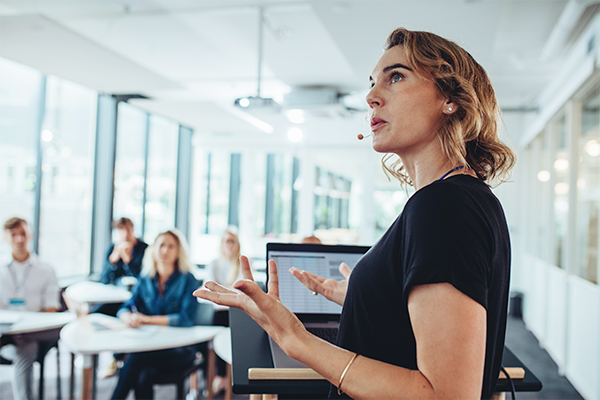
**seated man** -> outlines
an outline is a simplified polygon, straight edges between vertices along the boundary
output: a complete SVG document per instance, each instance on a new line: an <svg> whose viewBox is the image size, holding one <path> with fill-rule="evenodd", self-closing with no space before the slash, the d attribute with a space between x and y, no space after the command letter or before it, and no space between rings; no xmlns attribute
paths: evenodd
<svg viewBox="0 0 600 400"><path fill-rule="evenodd" d="M100 281L105 284L116 284L120 282L121 278L128 276L138 278L142 267L142 262L145 251L148 245L134 236L134 225L131 219L123 217L113 223L113 228L117 229L121 241L111 246L107 253L107 257L101 274ZM123 358L123 354L115 354L113 359L102 375L104 378L113 376L116 373L119 363ZM115 316L120 306L117 302L112 304L101 304L93 311Z"/></svg>
<svg viewBox="0 0 600 400"><path fill-rule="evenodd" d="M111 246L107 253L107 257L101 274L100 281L105 284L114 284L118 283L119 279L126 276L138 277L141 270L143 256L148 245L144 242L136 238L134 234L134 225L131 219L122 217L113 223L113 227L117 229L121 241Z"/></svg>
<svg viewBox="0 0 600 400"><path fill-rule="evenodd" d="M0 259L0 309L7 309L23 311L36 311L55 312L60 308L59 287L54 270L49 266L41 262L36 255L28 249L28 244L33 236L28 224L24 219L14 217L4 223L5 240L11 245L12 254ZM33 399L32 387L33 373L33 363L36 359L40 342L47 341L55 338L56 332L39 332L12 336L15 349L14 358L9 356L15 365L15 378L17 394L19 399Z"/></svg>

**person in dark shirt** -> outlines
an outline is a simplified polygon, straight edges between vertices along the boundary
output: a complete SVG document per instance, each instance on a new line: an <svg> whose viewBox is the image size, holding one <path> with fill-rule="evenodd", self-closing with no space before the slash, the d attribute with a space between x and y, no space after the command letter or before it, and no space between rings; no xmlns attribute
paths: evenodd
<svg viewBox="0 0 600 400"><path fill-rule="evenodd" d="M488 186L506 180L515 161L514 153L499 139L500 111L492 86L483 68L461 47L432 33L411 31L399 28L388 37L384 53L373 70L370 79L371 89L367 96L373 150L386 154L382 160L386 173L415 188L415 192L396 221L350 272L346 265L340 266L344 281L326 279L292 268L290 272L310 290L343 306L336 347L309 333L298 319L279 301L277 267L270 259L268 292L264 293L253 281L247 258L242 257L242 272L245 279L234 283L235 292L210 281L194 295L225 305L241 308L263 327L287 354L313 369L338 388L330 392L330 397L415 399L420 398L468 399L491 397L498 377L504 344L510 271L510 243L506 220L500 203Z"/></svg>
<svg viewBox="0 0 600 400"><path fill-rule="evenodd" d="M100 277L100 282L106 284L121 284L122 277L131 277L136 279L139 277L145 252L148 245L134 236L134 225L131 219L123 217L113 222L113 228L117 229L120 239L118 243L112 244L108 250L105 262ZM124 356L123 354L115 354L113 359L102 373L102 378L107 378L115 375ZM115 316L121 304L119 303L98 304L93 312Z"/></svg>
<svg viewBox="0 0 600 400"><path fill-rule="evenodd" d="M114 222L113 226L118 232L121 241L111 245L107 253L107 257L102 270L100 278L100 282L107 284L117 284L120 279L125 276L138 277L141 270L144 253L148 245L134 236L134 225L131 219L123 217Z"/></svg>

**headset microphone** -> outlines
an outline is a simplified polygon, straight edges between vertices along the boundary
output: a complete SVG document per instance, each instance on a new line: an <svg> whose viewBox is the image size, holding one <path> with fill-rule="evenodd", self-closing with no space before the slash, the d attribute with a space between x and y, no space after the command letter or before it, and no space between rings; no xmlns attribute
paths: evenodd
<svg viewBox="0 0 600 400"><path fill-rule="evenodd" d="M373 135L371 134L370 134L366 136L365 136L361 133L360 132L357 136L358 140L362 140L371 136Z"/></svg>

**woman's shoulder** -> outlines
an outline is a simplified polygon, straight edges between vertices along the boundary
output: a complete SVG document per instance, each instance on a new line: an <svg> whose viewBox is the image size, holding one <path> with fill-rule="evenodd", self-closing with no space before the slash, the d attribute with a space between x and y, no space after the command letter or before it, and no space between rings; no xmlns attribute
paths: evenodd
<svg viewBox="0 0 600 400"><path fill-rule="evenodd" d="M410 203L434 202L438 204L442 202L457 203L463 203L466 199L481 198L489 196L495 197L488 186L481 179L467 175L458 175L446 179L442 181L435 181L415 192L409 200Z"/></svg>

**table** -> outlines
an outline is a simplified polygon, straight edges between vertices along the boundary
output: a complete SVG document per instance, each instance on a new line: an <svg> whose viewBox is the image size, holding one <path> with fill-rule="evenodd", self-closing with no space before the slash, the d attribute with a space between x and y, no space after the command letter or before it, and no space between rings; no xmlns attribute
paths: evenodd
<svg viewBox="0 0 600 400"><path fill-rule="evenodd" d="M4 333L0 333L0 335L12 335L37 332L61 328L62 327L75 319L75 315L69 312L52 313L44 312L16 311L12 310L0 310L0 321L16 320Z"/></svg>
<svg viewBox="0 0 600 400"><path fill-rule="evenodd" d="M231 337L231 333L230 328L223 328L225 329L214 337L213 342L214 350L218 357L227 363L227 372L226 379L227 385L225 393L225 400L231 400L232 396L232 377L231 372L232 356Z"/></svg>
<svg viewBox="0 0 600 400"><path fill-rule="evenodd" d="M95 370L97 366L98 354L104 351L119 353L130 353L166 349L184 346L210 341L225 328L210 326L196 326L187 328L164 326L151 326L154 331L151 335L145 334L143 330L139 330L127 327L116 318L102 314L90 314L67 324L61 331L60 337L64 344L69 348L71 352L84 355L84 372L81 399L95 398ZM95 323L115 327L115 329L94 330L91 324ZM71 381L71 393L73 390L73 381Z"/></svg>
<svg viewBox="0 0 600 400"><path fill-rule="evenodd" d="M97 282L87 281L83 281L70 285L65 289L64 296L73 301L83 304L110 303L121 303L127 301L131 297L131 293L124 287L120 287L112 285L108 285Z"/></svg>
<svg viewBox="0 0 600 400"><path fill-rule="evenodd" d="M30 334L40 332L46 332L47 340L54 340L58 339L58 330L68 323L75 319L75 315L70 312L38 312L7 310L0 310L0 336L9 336L23 334ZM43 397L44 385L43 368L40 375L39 388L40 397ZM60 383L58 383L57 387L59 398L61 392ZM60 371L57 370L59 382L60 382Z"/></svg>
<svg viewBox="0 0 600 400"><path fill-rule="evenodd" d="M121 287L90 281L81 281L68 286L64 292L63 297L69 309L81 318L90 313L92 304L105 304L122 303L130 299L131 294L125 287ZM88 391L89 381L86 377L93 373L92 369L94 369L93 358L84 356L84 367L82 387ZM73 369L74 357L72 354L71 361L71 378L70 389L72 393L74 384L73 379Z"/></svg>
<svg viewBox="0 0 600 400"><path fill-rule="evenodd" d="M282 397L324 398L329 393L330 383L323 379L286 380L258 379L249 379L249 369L262 368L273 368L272 357L268 337L265 331L244 312L235 308L230 308L230 317L232 356L232 370L233 392L237 394L261 394L265 393L276 394L273 398L278 395ZM503 366L508 367L521 367L526 371L523 379L513 380L516 391L540 391L543 385L531 372L506 346L503 357ZM510 391L510 385L507 380L499 380L494 392L501 392Z"/></svg>

